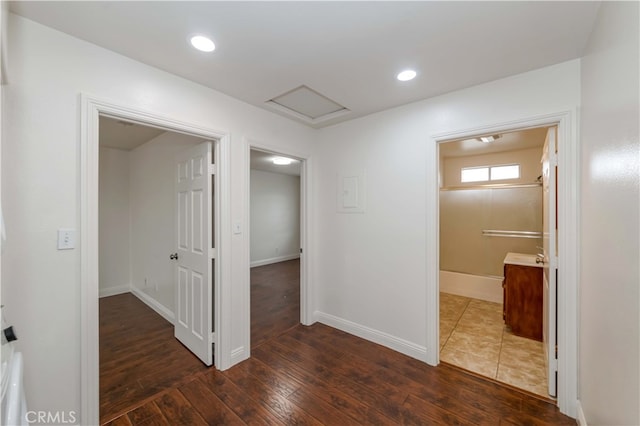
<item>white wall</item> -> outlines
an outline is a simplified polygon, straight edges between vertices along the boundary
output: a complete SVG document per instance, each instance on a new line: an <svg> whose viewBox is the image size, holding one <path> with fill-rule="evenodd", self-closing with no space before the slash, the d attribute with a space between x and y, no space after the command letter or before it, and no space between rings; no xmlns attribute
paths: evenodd
<svg viewBox="0 0 640 426"><path fill-rule="evenodd" d="M8 242L2 258L3 303L19 334L18 349L25 353L25 384L30 409L55 411L74 410L80 415L80 358L81 285L79 250L56 251L56 229L61 228L79 228L79 200L80 94L85 93L123 105L229 133L231 141L231 206L225 206L232 219L247 227L245 190L248 173L247 140L257 140L279 152L293 151L306 155L312 155L313 130L284 118L233 99L220 93L140 63L12 14L9 21L9 65L10 83L6 88L5 130L2 149L2 202L8 226ZM232 235L231 244L231 352L239 357L248 356L248 296L244 293L248 286L249 245L245 233Z"/></svg>
<svg viewBox="0 0 640 426"><path fill-rule="evenodd" d="M428 314L426 292L426 264L437 263L427 252L426 230L427 212L437 207L425 205L427 185L434 186L435 172L427 162L427 144L434 144L433 135L510 122L576 108L579 102L579 59L400 107L320 130L316 157L317 252L316 275L317 319L370 338L422 359L426 356L426 320ZM340 173L363 169L367 172L366 211L362 214L339 214L336 210L337 177Z"/></svg>
<svg viewBox="0 0 640 426"><path fill-rule="evenodd" d="M580 319L580 376L579 397L588 425L640 425L640 377L639 258L640 151L639 138L639 8L637 2L603 2L582 63L582 185Z"/></svg>
<svg viewBox="0 0 640 426"><path fill-rule="evenodd" d="M299 257L300 241L300 177L284 174L274 173L257 170L251 170L250 195L250 210L251 266L258 266Z"/></svg>
<svg viewBox="0 0 640 426"><path fill-rule="evenodd" d="M174 261L169 259L169 255L176 251L175 236L175 158L178 153L205 140L194 137L170 132L166 132L130 152L130 189L131 219L131 283L133 290L138 290L151 298L154 303L161 304L158 308L172 316L174 311Z"/></svg>
<svg viewBox="0 0 640 426"><path fill-rule="evenodd" d="M129 291L130 283L130 215L129 192L129 152L100 146L99 157L100 176L99 181L99 232L100 236L99 245L100 258L99 263L99 288L101 297L117 294Z"/></svg>

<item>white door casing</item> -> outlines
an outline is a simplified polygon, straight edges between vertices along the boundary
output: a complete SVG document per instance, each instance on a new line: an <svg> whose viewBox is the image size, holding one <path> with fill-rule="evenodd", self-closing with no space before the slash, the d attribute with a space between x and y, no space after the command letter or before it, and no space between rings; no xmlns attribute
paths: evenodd
<svg viewBox="0 0 640 426"><path fill-rule="evenodd" d="M205 142L181 152L176 160L176 185L175 218L176 252L170 256L175 260L175 316L174 329L175 337L197 356L208 366L212 364L212 260L214 253L212 242L212 171L212 142Z"/></svg>
<svg viewBox="0 0 640 426"><path fill-rule="evenodd" d="M543 191L543 247L544 262L543 271L543 339L545 350L545 356L548 380L548 392L550 396L556 396L557 390L557 335L556 331L557 317L557 270L558 266L557 253L556 204L557 153L556 146L556 137L557 127L548 128L541 161L542 165Z"/></svg>

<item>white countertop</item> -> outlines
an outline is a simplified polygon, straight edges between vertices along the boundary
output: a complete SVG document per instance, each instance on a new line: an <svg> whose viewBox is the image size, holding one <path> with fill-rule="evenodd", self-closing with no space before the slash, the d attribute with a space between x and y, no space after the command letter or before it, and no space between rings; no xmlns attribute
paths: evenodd
<svg viewBox="0 0 640 426"><path fill-rule="evenodd" d="M504 264L508 264L524 266L543 267L543 263L536 263L536 255L530 254L514 253L508 252L504 260Z"/></svg>

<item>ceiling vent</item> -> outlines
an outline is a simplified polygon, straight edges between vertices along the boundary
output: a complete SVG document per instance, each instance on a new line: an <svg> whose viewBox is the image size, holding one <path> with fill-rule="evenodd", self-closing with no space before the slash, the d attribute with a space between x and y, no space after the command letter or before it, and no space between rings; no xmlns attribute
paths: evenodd
<svg viewBox="0 0 640 426"><path fill-rule="evenodd" d="M312 126L326 121L333 118L349 113L350 110L325 96L304 85L298 87L272 99L266 102L267 106L290 117L297 119Z"/></svg>

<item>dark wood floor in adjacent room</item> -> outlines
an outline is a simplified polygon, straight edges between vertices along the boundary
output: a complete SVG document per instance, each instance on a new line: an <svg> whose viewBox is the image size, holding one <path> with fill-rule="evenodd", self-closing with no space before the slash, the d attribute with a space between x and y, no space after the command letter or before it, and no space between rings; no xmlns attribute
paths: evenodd
<svg viewBox="0 0 640 426"><path fill-rule="evenodd" d="M497 383L473 376L453 367L442 365L435 368L386 348L320 324L309 327L298 325L282 333L275 332L253 347L251 359L222 372L205 367L173 338L172 326L130 294L101 299L101 367L101 422L116 425L135 425L294 424L332 425L371 424L457 424L532 425L575 424L574 420L560 414L555 406Z"/></svg>
<svg viewBox="0 0 640 426"><path fill-rule="evenodd" d="M283 262L251 268L251 347L256 348L261 344L295 326L300 323L300 259L296 259Z"/></svg>

